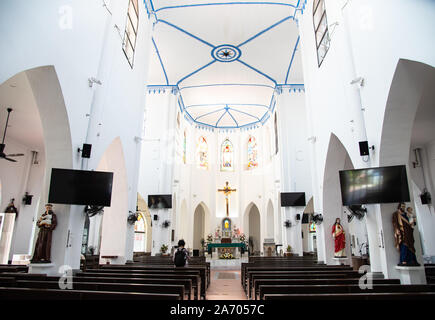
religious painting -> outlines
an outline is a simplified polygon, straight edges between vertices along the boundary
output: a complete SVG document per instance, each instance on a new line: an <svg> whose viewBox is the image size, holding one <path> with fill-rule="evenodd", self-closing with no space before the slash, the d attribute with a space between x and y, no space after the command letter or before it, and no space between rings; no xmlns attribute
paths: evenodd
<svg viewBox="0 0 435 320"><path fill-rule="evenodd" d="M233 151L233 145L228 138L222 143L221 150L221 171L232 171L234 170L233 161L234 156Z"/></svg>
<svg viewBox="0 0 435 320"><path fill-rule="evenodd" d="M279 153L278 152L278 130L277 126L278 128L277 119L277 114L275 111L274 122L275 139L275 154Z"/></svg>
<svg viewBox="0 0 435 320"><path fill-rule="evenodd" d="M207 170L208 168L208 146L206 138L203 136L202 135L199 139L197 149L198 168L199 168Z"/></svg>
<svg viewBox="0 0 435 320"><path fill-rule="evenodd" d="M258 165L258 158L257 145L255 137L249 135L247 147L248 159L247 169L249 170L257 167Z"/></svg>
<svg viewBox="0 0 435 320"><path fill-rule="evenodd" d="M143 214L139 214L134 226L134 236L135 234L134 241L134 252L144 252L145 250L145 220L142 215Z"/></svg>
<svg viewBox="0 0 435 320"><path fill-rule="evenodd" d="M186 131L184 131L183 146L183 163L186 164L186 152L187 140Z"/></svg>

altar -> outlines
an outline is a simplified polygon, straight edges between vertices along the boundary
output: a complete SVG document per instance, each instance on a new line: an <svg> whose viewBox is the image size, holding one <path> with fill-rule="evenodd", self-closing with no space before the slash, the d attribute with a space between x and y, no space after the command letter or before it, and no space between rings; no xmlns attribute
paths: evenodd
<svg viewBox="0 0 435 320"><path fill-rule="evenodd" d="M219 256L218 249L221 248L235 248L236 252L235 257L240 257L242 252L246 252L246 247L245 243L239 243L241 242L237 243L211 243L207 244L207 248L211 258L213 257L213 248L216 253L218 258Z"/></svg>

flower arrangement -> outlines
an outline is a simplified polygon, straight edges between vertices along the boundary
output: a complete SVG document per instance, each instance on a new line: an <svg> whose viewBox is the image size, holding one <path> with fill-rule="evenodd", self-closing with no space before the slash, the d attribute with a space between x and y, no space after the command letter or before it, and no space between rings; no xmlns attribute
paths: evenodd
<svg viewBox="0 0 435 320"><path fill-rule="evenodd" d="M207 238L207 242L212 243L213 241L213 236L210 232L210 234L208 234Z"/></svg>
<svg viewBox="0 0 435 320"><path fill-rule="evenodd" d="M233 255L229 249L223 251L219 258L222 259L235 259L234 255Z"/></svg>
<svg viewBox="0 0 435 320"><path fill-rule="evenodd" d="M240 242L245 243L246 243L246 239L247 241L246 236L244 233L241 233L239 237Z"/></svg>
<svg viewBox="0 0 435 320"><path fill-rule="evenodd" d="M165 254L168 249L168 246L164 244L163 244L160 249L161 253L164 254Z"/></svg>

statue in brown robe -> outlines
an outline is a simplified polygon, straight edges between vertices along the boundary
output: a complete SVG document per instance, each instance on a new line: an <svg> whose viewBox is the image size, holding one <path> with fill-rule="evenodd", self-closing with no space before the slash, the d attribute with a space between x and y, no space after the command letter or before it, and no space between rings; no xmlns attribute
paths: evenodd
<svg viewBox="0 0 435 320"><path fill-rule="evenodd" d="M416 259L414 243L414 238L413 234L415 223L414 221L411 222L409 217L405 212L405 203L399 203L398 210L393 213L393 217L392 221L394 229L395 243L396 248L400 251L400 259L399 266L419 266L419 265Z"/></svg>
<svg viewBox="0 0 435 320"><path fill-rule="evenodd" d="M51 263L51 252L52 232L55 228L57 224L57 220L56 216L52 210L52 204L46 204L46 210L37 221L37 225L39 229L38 237L36 243L33 257L31 261L33 263Z"/></svg>

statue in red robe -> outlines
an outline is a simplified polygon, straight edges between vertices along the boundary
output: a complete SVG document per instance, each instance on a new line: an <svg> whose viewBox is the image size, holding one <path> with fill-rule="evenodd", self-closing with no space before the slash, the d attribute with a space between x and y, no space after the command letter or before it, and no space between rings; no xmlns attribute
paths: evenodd
<svg viewBox="0 0 435 320"><path fill-rule="evenodd" d="M342 227L340 222L340 218L337 218L335 224L334 224L332 229L332 233L335 243L335 252L334 257L339 258L344 258L346 257L345 250L345 233L343 227Z"/></svg>

